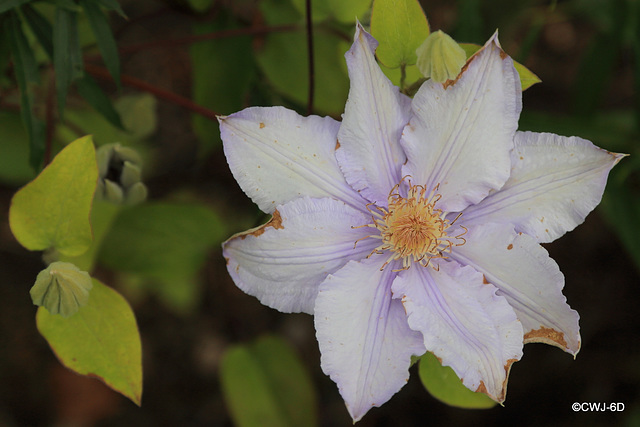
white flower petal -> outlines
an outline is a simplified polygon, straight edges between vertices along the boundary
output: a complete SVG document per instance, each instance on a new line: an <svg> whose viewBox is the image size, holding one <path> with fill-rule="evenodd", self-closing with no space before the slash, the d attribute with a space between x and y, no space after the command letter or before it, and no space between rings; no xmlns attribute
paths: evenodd
<svg viewBox="0 0 640 427"><path fill-rule="evenodd" d="M554 260L549 257L548 252L531 237L525 234L516 234L512 226L500 224L487 224L469 228L469 232L464 236L467 243L452 250L451 257L462 264L471 266L484 275L486 280L497 287L500 295L504 295L515 311L523 326L525 342L542 342L556 346L574 355L580 350L579 314L569 307L563 294L564 278Z"/></svg>
<svg viewBox="0 0 640 427"><path fill-rule="evenodd" d="M400 301L392 299L391 284L396 274L389 265L381 272L380 267L384 261L384 255L375 255L360 262L352 261L325 280L320 287L315 308L315 323L321 354L321 364L323 371L335 381L354 421L358 421L371 407L382 405L405 384L409 377L410 360L412 355L420 355L425 352L421 335L408 328L405 312Z"/></svg>
<svg viewBox="0 0 640 427"><path fill-rule="evenodd" d="M500 403L505 399L508 374L511 364L522 357L523 331L514 311L503 297L496 295L497 290L493 285L484 283L482 275L468 266L463 267L454 262L440 262L438 271L416 265L400 273L393 285L394 298L401 298L407 312L409 325L412 329L422 332L426 349L436 355L444 366L450 366L462 380L463 384L473 391L483 392Z"/></svg>
<svg viewBox="0 0 640 427"><path fill-rule="evenodd" d="M350 260L365 258L379 243L379 239L362 239L354 249L355 242L371 233L372 229L367 227L351 228L371 222L367 216L334 199L313 199L305 197L297 199L277 208L269 222L262 226L234 236L223 244L223 254L226 259L229 273L238 287L248 294L255 296L264 304L284 312L304 312L312 314L319 284L331 273L335 272Z"/></svg>
<svg viewBox="0 0 640 427"><path fill-rule="evenodd" d="M346 183L335 158L335 149L339 122L327 117L310 116L302 117L293 111L280 107L252 107L219 119L225 154L231 170L243 191L265 212L273 213L275 207L301 196L319 197L331 197L343 201L351 206L364 211L365 200Z"/></svg>
<svg viewBox="0 0 640 427"><path fill-rule="evenodd" d="M490 195L479 203L466 209L463 215L464 223L470 225L492 222L514 224L516 231L526 233L532 236L539 242L544 243L553 241L583 222L585 218L600 202L606 183L609 171L625 155L608 152L595 146L589 141L576 137L564 137L549 133L516 132L515 147L512 153L512 174L502 189Z"/></svg>
<svg viewBox="0 0 640 427"><path fill-rule="evenodd" d="M399 143L402 130L409 119L410 100L398 90L381 71L375 59L374 52L378 44L358 23L353 45L345 55L351 83L349 95L338 137L340 146L336 153L339 164L349 184L371 202L375 202L381 206L386 206L389 191L400 181L400 169L406 158Z"/></svg>
<svg viewBox="0 0 640 427"><path fill-rule="evenodd" d="M410 175L414 184L424 184L429 191L439 184L439 193L443 196L438 205L444 211L460 211L470 204L478 203L492 190L500 189L508 178L511 164L509 153L513 146L513 139L521 109L521 88L519 78L512 61L500 48L496 33L485 46L469 59L456 81L449 80L443 84L430 81L425 82L414 97L412 104L413 116L403 132L401 143L409 160L402 170L402 175Z"/></svg>

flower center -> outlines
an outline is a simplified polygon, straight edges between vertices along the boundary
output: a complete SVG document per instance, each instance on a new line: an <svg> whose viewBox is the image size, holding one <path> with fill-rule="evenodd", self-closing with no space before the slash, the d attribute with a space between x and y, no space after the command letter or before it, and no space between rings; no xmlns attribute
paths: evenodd
<svg viewBox="0 0 640 427"><path fill-rule="evenodd" d="M393 260L402 259L402 270L410 268L412 261L428 267L433 258L448 258L445 254L450 253L453 246L462 246L466 241L461 237L468 231L464 226L459 227L465 231L451 238L446 231L460 218L461 214L451 221L445 218L447 214L435 207L441 196L437 193L438 185L427 195L425 187L409 183L409 187L406 198L399 195L399 187L406 177L390 191L388 198L388 208L377 207L373 211L368 204L367 208L372 215L372 223L364 226L379 229L380 235L367 236L381 239L381 244L373 250L369 257L375 253L383 253L390 250L390 256L382 266L381 270Z"/></svg>

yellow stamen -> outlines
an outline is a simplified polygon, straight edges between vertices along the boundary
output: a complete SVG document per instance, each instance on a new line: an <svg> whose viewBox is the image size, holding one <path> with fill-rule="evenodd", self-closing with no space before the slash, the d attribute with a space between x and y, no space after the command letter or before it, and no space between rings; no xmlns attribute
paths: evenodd
<svg viewBox="0 0 640 427"><path fill-rule="evenodd" d="M392 261L402 259L402 270L410 268L412 261L425 267L430 265L431 260L435 258L448 258L445 254L450 253L453 246L461 246L467 242L462 237L467 231L466 227L460 226L464 231L457 236L449 237L446 231L461 217L461 213L452 221L445 218L446 214L435 207L437 202L441 199L437 185L427 196L425 186L411 185L410 180L406 198L399 194L400 186L406 177L403 177L399 184L393 187L388 197L388 208L375 206L375 211L370 208L373 204L368 204L367 208L372 215L372 223L365 226L377 229L381 234L367 236L363 238L378 238L382 240L381 244L370 253L369 257L376 253L380 254L386 251L392 252L380 269L382 270Z"/></svg>

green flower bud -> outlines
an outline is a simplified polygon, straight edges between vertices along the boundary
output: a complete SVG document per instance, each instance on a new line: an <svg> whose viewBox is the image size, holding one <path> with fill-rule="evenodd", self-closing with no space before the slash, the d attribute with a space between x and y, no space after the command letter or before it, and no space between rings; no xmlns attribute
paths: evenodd
<svg viewBox="0 0 640 427"><path fill-rule="evenodd" d="M36 305L45 307L51 314L59 314L66 318L76 313L80 307L86 305L89 299L89 292L93 286L91 277L87 272L81 271L73 264L65 262L54 262L37 275L35 283L31 289L30 293L33 303Z"/></svg>
<svg viewBox="0 0 640 427"><path fill-rule="evenodd" d="M434 81L440 83L450 80L455 80L466 62L466 52L451 37L439 30L430 34L420 47L416 50L417 58L417 66L420 71L425 77L430 78Z"/></svg>
<svg viewBox="0 0 640 427"><path fill-rule="evenodd" d="M124 147L117 143L114 144L107 144L99 147L96 153L100 178L96 195L97 199L103 199L117 204L124 203L132 204L141 202L147 197L147 189L141 181L141 160L136 151L128 147Z"/></svg>

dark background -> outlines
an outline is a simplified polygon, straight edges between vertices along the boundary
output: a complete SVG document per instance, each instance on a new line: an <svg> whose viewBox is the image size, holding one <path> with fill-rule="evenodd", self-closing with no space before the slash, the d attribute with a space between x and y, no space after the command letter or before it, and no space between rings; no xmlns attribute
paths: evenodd
<svg viewBox="0 0 640 427"><path fill-rule="evenodd" d="M219 249L211 251L201 275L204 296L193 313L179 317L151 296L133 305L142 337L145 384L141 409L95 380L81 377L62 368L34 326L35 309L27 292L43 265L39 254L23 250L12 237L7 222L8 203L16 188L0 187L0 347L0 426L232 426L221 393L217 370L221 356L228 345L250 341L265 333L281 334L296 348L318 391L320 426L346 426L352 424L334 383L321 372L312 316L283 314L266 307L237 289L226 273ZM556 348L540 344L525 345L524 357L512 367L505 404L488 410L466 410L449 407L433 399L421 385L414 366L409 383L383 407L371 409L358 426L516 425L523 426L609 425L640 426L640 295L638 270L610 225L613 220L596 209L578 229L545 246L566 276L564 295L581 316L582 348L576 359ZM544 81L523 93L524 112L545 112L551 131L564 116L570 122L582 113L576 83L590 77L584 61L594 44L611 35L611 28L597 18L598 2L576 1L559 2L554 10L544 1L423 1L432 28L450 32L459 41L482 42L499 26L504 49L516 58L532 36L531 48L524 63ZM163 170L147 182L152 198L161 198L175 188L190 187L214 199L230 218L239 211L263 220L232 178L220 149L214 150L202 164L195 161L198 141L191 128L191 113L173 103L158 102L158 127L151 140L164 153L160 160ZM122 1L130 20L113 19L119 46L189 35L192 21L209 19L220 8L233 8L232 2L217 2L209 14L195 17L177 2L143 1ZM123 72L189 98L191 91L188 45L168 45L121 56ZM590 114L634 108L633 47L615 39L608 48L616 50L611 74L591 86L601 92ZM570 407L573 402L624 403L624 412L574 413ZM638 140L618 141L615 148L594 139L603 148L634 150ZM521 128L544 126L544 119L523 116ZM249 19L259 12L244 9L241 19ZM534 15L542 20L535 38L531 35L536 23ZM95 273L109 283L109 271ZM618 1L612 13L627 3Z"/></svg>

